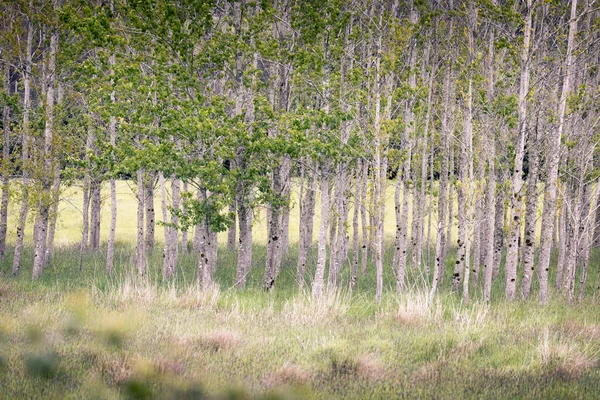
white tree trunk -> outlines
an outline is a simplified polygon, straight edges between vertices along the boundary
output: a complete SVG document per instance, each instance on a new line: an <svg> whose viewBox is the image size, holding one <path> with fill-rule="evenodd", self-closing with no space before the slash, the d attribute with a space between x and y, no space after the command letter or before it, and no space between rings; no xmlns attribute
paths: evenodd
<svg viewBox="0 0 600 400"><path fill-rule="evenodd" d="M320 186L321 198L321 217L319 227L318 241L317 245L318 249L316 270L312 288L312 295L317 298L321 296L324 288L324 277L326 264L327 244L327 232L330 214L329 183L329 167L325 165L322 168L322 173Z"/></svg>
<svg viewBox="0 0 600 400"><path fill-rule="evenodd" d="M15 245L13 259L12 271L13 275L17 275L20 268L24 235L29 205L29 135L30 125L29 121L31 104L31 77L32 55L33 27L31 21L28 21L25 68L23 75L23 89L24 93L23 110L23 125L22 160L23 194L22 194L20 211L17 225Z"/></svg>
<svg viewBox="0 0 600 400"><path fill-rule="evenodd" d="M47 238L47 234L50 202L51 182L50 178L51 174L48 174L41 179L41 199L38 205L38 214L36 218L36 226L34 230L38 235L34 235L34 252L33 279L38 279L44 267ZM52 149L54 113L54 90L56 74L55 71L55 62L58 45L58 32L54 29L51 34L50 47L50 52L48 60L48 74L46 96L46 121L44 133L44 147L43 151L44 167L44 171L51 171L53 158Z"/></svg>
<svg viewBox="0 0 600 400"><path fill-rule="evenodd" d="M137 197L138 201L137 208L137 234L136 249L135 262L138 273L141 276L145 275L147 262L146 242L144 236L144 223L145 195L144 174L144 170L137 170Z"/></svg>
<svg viewBox="0 0 600 400"><path fill-rule="evenodd" d="M10 180L10 107L8 104L4 106L3 113L3 140L2 153L3 157L0 167L2 171L2 194L0 202L0 261L4 258L6 247L6 241L8 222L8 211ZM10 95L10 69L8 60L5 61L5 90L8 95Z"/></svg>
<svg viewBox="0 0 600 400"><path fill-rule="evenodd" d="M546 303L548 299L548 276L552 243L552 233L556 211L557 178L560 153L560 145L564 127L567 96L570 90L570 78L572 67L572 54L575 43L575 36L577 29L577 0L572 0L571 5L569 31L566 56L564 65L563 76L563 83L558 108L558 124L556 132L550 139L547 159L547 175L545 185L544 207L543 212L540 245L539 265L538 268L540 284L540 290L539 299L541 303Z"/></svg>
<svg viewBox="0 0 600 400"><path fill-rule="evenodd" d="M505 295L508 300L514 300L516 294L518 258L521 230L522 199L523 195L522 191L523 185L523 165L524 153L527 131L527 98L529 90L530 68L529 52L531 39L532 13L532 0L527 0L527 13L523 30L523 45L521 51L521 68L519 94L519 99L518 122L519 129L515 152L514 167L512 173L510 227L508 246L506 261L506 278Z"/></svg>

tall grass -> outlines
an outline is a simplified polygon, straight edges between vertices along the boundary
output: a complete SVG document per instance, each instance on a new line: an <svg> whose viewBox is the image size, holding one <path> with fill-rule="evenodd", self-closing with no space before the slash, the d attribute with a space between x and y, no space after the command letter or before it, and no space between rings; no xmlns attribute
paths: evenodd
<svg viewBox="0 0 600 400"><path fill-rule="evenodd" d="M175 278L163 281L161 244L149 258L147 275L139 278L133 264L134 250L130 240L117 242L113 275L107 275L104 268L106 248L83 254L81 270L79 246L67 240L60 243L50 264L37 282L31 279L32 248L26 246L20 275L11 276L12 248L0 263L0 398L95 398L291 398L511 398L595 398L600 391L600 307L594 290L599 278L596 267L590 270L585 301L570 305L556 292L547 305L539 305L535 299L510 303L503 301L503 274L493 283L492 304L483 303L480 284L472 284L472 302L464 304L461 295L448 289L457 252L449 251L443 288L433 300L428 296L429 276L427 269L408 268L406 292L397 295L391 267L393 248L385 248L384 295L380 305L375 302L375 269L370 259L366 274L359 276L355 289L349 290L350 264L343 264L338 287L327 290L319 300L311 297L309 285L301 289L295 284L296 245L291 246L273 290L267 292L262 288L266 251L263 245L255 244L252 269L246 290L234 290L236 254L221 247L213 286L203 291L197 282L196 255L182 253ZM312 280L316 257L314 252L307 268L306 283ZM591 265L600 263L600 254L594 250Z"/></svg>

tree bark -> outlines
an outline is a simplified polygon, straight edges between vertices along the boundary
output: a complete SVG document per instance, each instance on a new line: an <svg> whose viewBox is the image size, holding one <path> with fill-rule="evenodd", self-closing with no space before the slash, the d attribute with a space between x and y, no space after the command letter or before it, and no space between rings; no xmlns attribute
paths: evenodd
<svg viewBox="0 0 600 400"><path fill-rule="evenodd" d="M101 204L101 183L97 179L97 177L92 177L90 183L90 224L89 243L88 247L93 250L98 250L100 241Z"/></svg>
<svg viewBox="0 0 600 400"><path fill-rule="evenodd" d="M485 120L487 130L493 131L487 137L486 143L487 145L486 150L487 174L485 194L485 204L483 233L484 253L483 263L484 267L483 288L483 296L486 303L491 302L491 292L494 263L494 245L495 223L496 175L495 167L496 157L496 129L494 129L494 123L488 115ZM487 95L490 102L494 100L495 94L495 28L490 25L488 48L487 75L488 91Z"/></svg>
<svg viewBox="0 0 600 400"><path fill-rule="evenodd" d="M323 165L321 169L322 173L320 186L321 198L321 217L319 226L317 263L312 288L312 295L317 298L321 296L324 288L324 277L326 264L327 244L327 232L330 214L329 171L329 165Z"/></svg>
<svg viewBox="0 0 600 400"><path fill-rule="evenodd" d="M144 198L145 212L146 213L145 220L146 225L145 230L145 250L148 255L152 256L155 244L155 219L154 196L155 173L150 171L145 171L143 179L144 181L144 190L143 194Z"/></svg>
<svg viewBox="0 0 600 400"><path fill-rule="evenodd" d="M8 222L8 210L10 183L10 171L11 167L10 158L10 107L7 103L3 109L3 140L2 153L3 157L0 167L2 170L2 194L0 202L0 261L4 258L6 247L6 242ZM5 62L5 90L8 95L10 95L10 70L8 56Z"/></svg>
<svg viewBox="0 0 600 400"><path fill-rule="evenodd" d="M17 226L12 268L13 275L17 275L20 268L24 235L29 205L29 143L31 96L31 79L32 57L33 26L30 20L28 20L25 66L23 76L23 89L24 93L23 108L23 132L21 156L22 160L22 171L23 185L20 211Z"/></svg>
<svg viewBox="0 0 600 400"><path fill-rule="evenodd" d="M507 299L511 301L515 299L517 280L518 255L520 240L521 226L523 175L523 161L527 130L527 97L529 90L530 69L529 52L531 39L532 13L532 0L527 0L527 13L523 30L523 45L521 51L521 68L519 94L518 124L519 128L517 143L515 149L514 169L512 175L511 198L511 210L510 229L506 263L506 279L505 294Z"/></svg>
<svg viewBox="0 0 600 400"><path fill-rule="evenodd" d="M106 269L109 276L112 272L114 264L115 241L116 233L117 211L116 182L114 176L111 175L109 182L111 205L111 215L109 231L109 236L107 246L107 252ZM116 150L116 118L112 115L109 120L109 136L111 148ZM109 65L113 66L115 62L115 57L113 54L109 60ZM111 102L115 103L115 94L113 90L111 93Z"/></svg>
<svg viewBox="0 0 600 400"><path fill-rule="evenodd" d="M236 240L237 236L236 225L237 221L236 206L235 198L229 207L229 210L232 217L232 222L228 229L227 238L227 247L228 251L234 251L236 248Z"/></svg>
<svg viewBox="0 0 600 400"><path fill-rule="evenodd" d="M38 234L34 236L34 254L33 279L37 280L41 274L44 267L46 249L51 187L50 174L47 174L41 178L41 198L38 205L38 213L36 219L36 226L33 230ZM51 171L53 158L52 153L52 149L54 113L54 95L56 76L55 62L58 45L58 32L54 29L51 34L50 47L50 51L48 61L48 75L46 93L46 120L44 134L44 148L42 154L44 161L44 171Z"/></svg>
<svg viewBox="0 0 600 400"><path fill-rule="evenodd" d="M567 51L564 66L562 90L560 97L558 108L558 124L556 132L550 139L547 160L547 176L545 184L544 209L543 210L539 263L538 269L539 273L540 288L539 301L542 303L546 303L548 299L548 276L552 243L552 232L556 210L556 194L557 190L556 186L560 153L560 145L564 127L567 96L570 90L570 78L572 67L572 56L577 28L577 0L572 0L571 7Z"/></svg>
<svg viewBox="0 0 600 400"><path fill-rule="evenodd" d="M436 243L435 265L430 298L432 298L441 284L444 273L446 250L446 225L448 205L448 199L449 151L448 140L451 133L449 128L449 120L451 113L450 105L451 77L451 66L447 65L445 71L444 77L442 114L441 119L441 168L439 182L438 207L438 221Z"/></svg>
<svg viewBox="0 0 600 400"><path fill-rule="evenodd" d="M536 132L536 138L530 139L528 148L529 160L529 168L527 180L525 219L524 244L525 245L522 256L524 273L521 290L522 297L526 299L530 296L532 279L535 269L534 264L537 216L538 194L537 186L539 170L539 159L538 140L539 138Z"/></svg>
<svg viewBox="0 0 600 400"><path fill-rule="evenodd" d="M146 242L144 236L144 223L145 197L144 171L140 169L137 172L137 197L138 201L137 208L137 237L136 248L135 263L139 276L145 275L147 261Z"/></svg>
<svg viewBox="0 0 600 400"><path fill-rule="evenodd" d="M50 218L49 222L48 235L45 256L44 266L48 265L51 259L54 254L54 250L55 236L58 214L58 209L60 198L60 187L61 183L59 167L58 163L55 163L54 168L54 179L52 191L52 208L49 216Z"/></svg>
<svg viewBox="0 0 600 400"><path fill-rule="evenodd" d="M171 276L171 271L170 258L172 250L171 248L172 244L171 239L171 227L165 224L168 222L167 198L166 187L166 183L163 172L159 172L159 180L161 199L161 206L162 220L165 225L163 225L164 240L163 251L163 259L162 274L164 281Z"/></svg>

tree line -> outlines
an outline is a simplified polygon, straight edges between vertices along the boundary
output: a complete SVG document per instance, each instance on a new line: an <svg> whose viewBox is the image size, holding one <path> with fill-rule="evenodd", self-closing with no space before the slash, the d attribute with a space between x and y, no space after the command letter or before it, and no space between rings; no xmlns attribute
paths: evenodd
<svg viewBox="0 0 600 400"><path fill-rule="evenodd" d="M0 256L5 258L9 199L19 204L12 273L19 274L28 215L34 220L33 279L37 279L52 259L60 188L81 182L83 189L81 252L100 249L101 188L109 185L110 223L106 261L107 274L113 270L117 214L116 179L135 181L137 205L136 269L143 276L155 244L157 211L164 223L163 278L170 279L177 271L179 253L193 251L198 257L198 279L205 288L211 285L218 258L217 233L227 230L227 248L237 252L236 288L244 288L252 263L252 226L257 208L266 207L268 236L264 288L274 287L289 247L289 229L299 229L296 279L299 286L310 285L314 297L338 285L342 268L351 270L350 288L373 264L376 275L376 300L382 300L384 268L392 269L398 293L407 289L407 268L422 272L432 297L445 283L468 299L477 290L489 302L493 281L503 275L506 299L529 298L534 280L539 284L539 301L546 302L552 283L572 301L584 297L591 249L599 243L600 222L598 181L600 5L596 0L468 0L462 1L226 0L8 0L0 5L2 92L2 195L0 203ZM290 226L291 190L297 191L300 226ZM395 221L385 220L386 192L393 187ZM395 238L387 244L383 225L395 224ZM393 245L392 265L384 264L384 250ZM457 248L456 263L447 266L449 250ZM313 229L317 205L321 210L317 231ZM450 282L443 282L448 268L453 269ZM160 197L160 210L154 210L154 196ZM550 282L550 266L556 269L555 282Z"/></svg>

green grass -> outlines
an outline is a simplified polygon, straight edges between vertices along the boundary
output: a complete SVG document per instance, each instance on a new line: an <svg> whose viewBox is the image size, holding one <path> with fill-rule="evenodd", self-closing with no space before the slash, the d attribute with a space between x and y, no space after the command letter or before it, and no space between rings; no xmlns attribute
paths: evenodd
<svg viewBox="0 0 600 400"><path fill-rule="evenodd" d="M160 251L153 256L147 278L137 278L131 263L133 250L129 244L119 243L115 274L109 278L104 274L104 253L87 253L80 273L76 248L60 248L40 280L32 283L27 266L17 278L5 273L0 284L0 385L3 398L91 398L142 398L146 395L156 398L376 398L405 397L450 398L595 398L600 391L600 308L593 296L571 307L557 295L544 307L534 301L502 302L500 279L493 288L497 300L490 305L481 303L477 294L469 306L462 304L460 296L444 290L432 304L419 286L398 297L389 284L380 307L374 303L374 277L372 265L352 295L345 290L328 293L320 304L294 286L294 248L285 264L273 293L261 289L265 249L257 246L248 290L240 291L230 289L235 270L235 255L222 249L216 280L219 285L204 293L195 286L195 257L184 255L176 280L162 283ZM341 278L344 288L348 277L347 266ZM410 279L417 280L418 273L412 270ZM5 261L1 268L7 272L10 264ZM386 282L392 282L390 270Z"/></svg>
<svg viewBox="0 0 600 400"><path fill-rule="evenodd" d="M386 249L385 293L381 305L375 303L375 272L371 263L353 293L348 293L349 265L345 265L340 278L340 290L327 293L319 303L312 299L307 289L299 290L295 284L295 244L291 248L273 292L261 289L266 249L259 243L255 246L252 271L246 291L232 290L236 255L221 248L214 287L204 293L196 285L196 261L194 255L182 255L175 280L162 282L162 255L159 249L152 255L147 276L139 279L134 271L132 241L122 230L116 250L114 275L108 277L104 272L105 249L85 254L80 272L76 222L68 225L75 215L61 214L63 240L49 266L37 282L31 281L32 248L26 246L21 274L14 278L9 274L13 248L0 263L0 386L0 398L333 398L597 398L600 391L600 306L593 290L599 276L595 268L589 273L587 298L581 303L570 305L554 292L548 305L539 305L535 299L510 303L503 301L503 275L494 282L492 305L481 303L481 288L473 285L471 304L462 304L461 296L444 289L432 303L428 299L422 271L408 270L409 291L397 296L390 266L393 249ZM447 260L445 287L449 286L455 252ZM134 200L129 211L120 208L121 219L135 218ZM600 254L594 251L591 266L600 264ZM314 260L307 273L309 279L314 272Z"/></svg>

